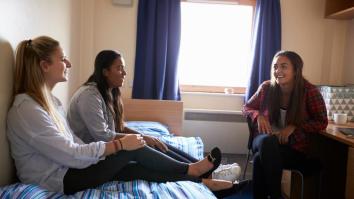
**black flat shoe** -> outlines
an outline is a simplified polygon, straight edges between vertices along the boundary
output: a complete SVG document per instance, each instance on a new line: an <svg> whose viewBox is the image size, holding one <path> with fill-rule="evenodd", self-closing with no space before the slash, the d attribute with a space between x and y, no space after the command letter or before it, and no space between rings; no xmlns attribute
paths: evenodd
<svg viewBox="0 0 354 199"><path fill-rule="evenodd" d="M214 165L212 169L211 169L207 172L201 175L200 178L207 178L211 175L214 170L218 168L221 162L221 155L222 157L220 149L217 147L216 147L212 149L210 153L207 157L210 162Z"/></svg>
<svg viewBox="0 0 354 199"><path fill-rule="evenodd" d="M213 191L213 193L218 199L224 198L231 195L239 192L247 185L251 183L251 180L243 180L236 183L235 182L231 188L218 191Z"/></svg>

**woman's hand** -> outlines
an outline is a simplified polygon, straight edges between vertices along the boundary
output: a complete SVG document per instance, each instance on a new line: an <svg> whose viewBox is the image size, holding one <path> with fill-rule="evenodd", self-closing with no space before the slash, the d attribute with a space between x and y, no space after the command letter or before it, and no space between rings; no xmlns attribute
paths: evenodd
<svg viewBox="0 0 354 199"><path fill-rule="evenodd" d="M168 147L161 141L158 139L151 136L145 135L143 135L143 139L145 140L147 145L154 148L156 147L161 150L161 151L166 152L168 151Z"/></svg>
<svg viewBox="0 0 354 199"><path fill-rule="evenodd" d="M295 126L291 125L289 125L283 129L277 134L276 135L278 138L280 144L287 144L289 141L289 136L294 132L295 128Z"/></svg>
<svg viewBox="0 0 354 199"><path fill-rule="evenodd" d="M272 129L268 119L265 117L261 115L258 115L257 119L258 129L260 133L272 134Z"/></svg>
<svg viewBox="0 0 354 199"><path fill-rule="evenodd" d="M140 134L128 134L121 138L120 138L122 145L123 146L121 146L123 150L129 150L127 151L134 150L138 149L142 147L146 144L146 142Z"/></svg>

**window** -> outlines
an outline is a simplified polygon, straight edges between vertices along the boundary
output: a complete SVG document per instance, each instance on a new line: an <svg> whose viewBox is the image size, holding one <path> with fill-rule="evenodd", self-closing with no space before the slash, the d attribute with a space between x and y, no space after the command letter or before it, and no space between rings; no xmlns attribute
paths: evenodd
<svg viewBox="0 0 354 199"><path fill-rule="evenodd" d="M250 59L251 41L254 5L248 5L220 3L212 3L216 1L211 1L208 3L186 2L182 2L181 7L181 42L178 66L179 70L179 80L182 91L222 92L235 93L243 93L248 82L250 69L249 64Z"/></svg>

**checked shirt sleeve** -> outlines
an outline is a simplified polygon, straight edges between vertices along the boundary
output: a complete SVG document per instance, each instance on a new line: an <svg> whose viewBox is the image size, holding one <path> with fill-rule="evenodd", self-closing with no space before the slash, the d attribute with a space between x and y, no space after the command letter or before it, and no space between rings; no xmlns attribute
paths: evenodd
<svg viewBox="0 0 354 199"><path fill-rule="evenodd" d="M325 130L328 124L327 112L325 104L321 94L320 93L317 88L313 86L313 87L309 89L306 98L305 104L306 108L308 111L308 116L305 120L301 127L305 132L311 132L316 133Z"/></svg>

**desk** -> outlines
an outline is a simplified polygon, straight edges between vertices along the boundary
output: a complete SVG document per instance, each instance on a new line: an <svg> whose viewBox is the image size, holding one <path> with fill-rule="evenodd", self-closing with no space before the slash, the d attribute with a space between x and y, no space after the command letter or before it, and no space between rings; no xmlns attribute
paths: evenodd
<svg viewBox="0 0 354 199"><path fill-rule="evenodd" d="M322 192L328 197L342 198L344 194L346 199L354 199L354 138L349 138L345 135L339 132L337 128L342 127L350 128L354 128L354 123L348 123L344 125L337 125L330 122L326 130L326 131L320 133L319 140L321 157L324 162L324 177L323 181L325 182ZM321 136L326 139L320 139ZM333 192L330 191L334 188ZM337 187L339 186L345 186L343 187ZM321 196L322 199L322 193Z"/></svg>
<svg viewBox="0 0 354 199"><path fill-rule="evenodd" d="M354 138L347 138L347 136L338 131L337 128L354 128L354 123L348 123L344 125L339 125L332 123L334 122L329 122L327 129L323 132L320 133L325 136L338 141L347 145L352 148L354 148Z"/></svg>

